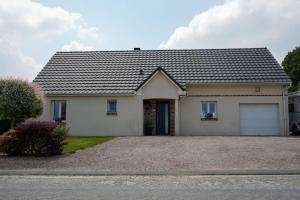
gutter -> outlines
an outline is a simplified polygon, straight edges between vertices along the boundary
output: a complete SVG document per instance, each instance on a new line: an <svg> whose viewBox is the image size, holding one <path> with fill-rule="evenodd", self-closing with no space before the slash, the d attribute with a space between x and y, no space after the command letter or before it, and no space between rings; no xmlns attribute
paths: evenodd
<svg viewBox="0 0 300 200"><path fill-rule="evenodd" d="M270 83L260 82L252 82L236 83L221 82L219 83L187 83L184 85L189 86L207 86L224 85L281 85L290 86L291 84L290 82L286 83L288 82L274 82Z"/></svg>
<svg viewBox="0 0 300 200"><path fill-rule="evenodd" d="M50 94L45 93L45 96L50 97L59 97L57 96L64 97L103 97L120 96L135 96L137 93L135 91L132 93L112 93L108 94L110 93L98 94L89 94L85 93L79 94Z"/></svg>

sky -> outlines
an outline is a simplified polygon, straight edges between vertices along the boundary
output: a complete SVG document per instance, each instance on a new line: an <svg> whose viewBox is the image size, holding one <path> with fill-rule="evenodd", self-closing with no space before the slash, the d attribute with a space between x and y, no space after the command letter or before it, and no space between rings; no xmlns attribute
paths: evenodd
<svg viewBox="0 0 300 200"><path fill-rule="evenodd" d="M137 46L143 49L223 48L268 47L280 64L287 52L300 45L300 0L169 0L71 0L0 0L0 77L14 77L32 80L56 51L105 50L130 50Z"/></svg>

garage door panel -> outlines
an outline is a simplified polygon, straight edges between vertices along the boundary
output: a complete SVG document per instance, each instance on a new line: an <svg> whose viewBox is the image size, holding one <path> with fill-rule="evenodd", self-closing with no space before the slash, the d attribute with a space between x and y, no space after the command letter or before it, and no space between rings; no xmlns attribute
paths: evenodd
<svg viewBox="0 0 300 200"><path fill-rule="evenodd" d="M240 104L240 121L241 135L278 135L278 104Z"/></svg>
<svg viewBox="0 0 300 200"><path fill-rule="evenodd" d="M254 118L245 119L241 120L241 123L244 125L248 125L246 124L250 125L261 126L263 127L266 126L266 124L271 124L277 125L276 124L277 118L272 118L270 119L269 117L269 119L261 117L258 118L260 119L252 119ZM260 122L263 121L265 122L263 123ZM264 123L265 123L266 123L265 125Z"/></svg>
<svg viewBox="0 0 300 200"><path fill-rule="evenodd" d="M244 133L246 133L251 134L252 132L255 133L272 133L276 132L275 133L277 132L277 128L273 128L265 127L259 126L261 127L250 127L252 128L245 127L244 129Z"/></svg>

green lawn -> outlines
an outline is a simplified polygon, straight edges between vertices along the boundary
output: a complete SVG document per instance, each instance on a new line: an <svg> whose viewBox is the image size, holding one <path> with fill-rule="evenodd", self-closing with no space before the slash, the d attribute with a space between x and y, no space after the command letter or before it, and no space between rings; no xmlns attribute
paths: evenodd
<svg viewBox="0 0 300 200"><path fill-rule="evenodd" d="M84 149L86 148L95 146L95 145L103 143L113 139L114 138L116 137L111 136L75 136L71 136L66 139L67 144L64 145L64 153L73 153L77 151L78 150Z"/></svg>

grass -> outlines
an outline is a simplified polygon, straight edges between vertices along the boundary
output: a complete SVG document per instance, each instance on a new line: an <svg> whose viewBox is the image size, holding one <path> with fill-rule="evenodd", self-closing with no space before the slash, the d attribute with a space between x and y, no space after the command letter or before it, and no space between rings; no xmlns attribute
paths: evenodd
<svg viewBox="0 0 300 200"><path fill-rule="evenodd" d="M110 136L71 136L66 139L66 143L64 146L64 153L75 153L76 151L91 147L95 146L95 145L104 143L115 138L116 137Z"/></svg>

